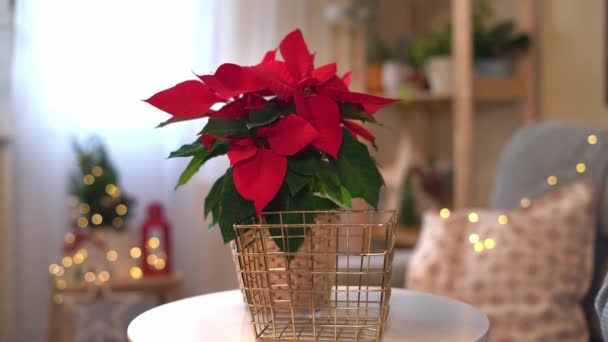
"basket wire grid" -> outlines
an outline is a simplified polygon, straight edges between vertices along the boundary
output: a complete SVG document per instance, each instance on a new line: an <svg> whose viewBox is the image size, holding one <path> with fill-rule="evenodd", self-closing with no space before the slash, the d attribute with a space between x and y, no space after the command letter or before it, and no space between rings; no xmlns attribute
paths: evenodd
<svg viewBox="0 0 608 342"><path fill-rule="evenodd" d="M236 249L237 268L242 281L242 288L249 310L256 341L378 341L382 338L389 305L396 218L395 211L291 211L262 213L261 218L252 218L234 225ZM302 243L296 250L296 241ZM285 246L282 250L277 245Z"/></svg>

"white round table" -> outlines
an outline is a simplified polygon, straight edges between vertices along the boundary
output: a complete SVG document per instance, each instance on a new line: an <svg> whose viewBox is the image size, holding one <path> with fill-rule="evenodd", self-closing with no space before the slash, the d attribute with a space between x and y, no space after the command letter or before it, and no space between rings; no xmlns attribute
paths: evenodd
<svg viewBox="0 0 608 342"><path fill-rule="evenodd" d="M179 341L183 342L198 341L236 341L249 342L254 341L249 313L238 290L232 290L193 297L166 304L152 309L140 315L131 322L128 328L128 338L133 342ZM489 320L485 314L471 306L451 299L423 293L400 289L393 289L390 300L390 312L383 342L431 341L470 342L487 341L489 334Z"/></svg>

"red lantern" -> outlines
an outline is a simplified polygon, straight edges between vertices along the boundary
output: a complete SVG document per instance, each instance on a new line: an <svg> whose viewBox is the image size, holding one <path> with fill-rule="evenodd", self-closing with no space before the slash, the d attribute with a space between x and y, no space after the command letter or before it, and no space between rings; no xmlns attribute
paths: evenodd
<svg viewBox="0 0 608 342"><path fill-rule="evenodd" d="M167 221L163 215L162 204L155 202L148 206L148 216L142 226L142 251L143 255L142 264L143 274L146 276L171 274L171 250L170 227Z"/></svg>

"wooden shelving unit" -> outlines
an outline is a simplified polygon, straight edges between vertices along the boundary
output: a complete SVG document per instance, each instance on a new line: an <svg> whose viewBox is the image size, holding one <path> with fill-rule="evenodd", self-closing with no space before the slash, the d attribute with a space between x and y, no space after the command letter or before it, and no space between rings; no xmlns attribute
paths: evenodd
<svg viewBox="0 0 608 342"><path fill-rule="evenodd" d="M536 110L536 96L535 77L533 68L536 51L536 44L532 44L530 51L519 60L517 73L513 78L501 79L479 79L475 80L473 75L472 36L471 18L473 13L472 0L451 0L453 36L452 40L453 52L453 67L454 91L452 103L453 125L454 202L454 208L464 208L472 205L472 181L475 177L473 165L473 144L475 104L475 100L497 102L516 101L522 104L519 115L521 124L527 124L532 121ZM532 42L536 41L535 36L536 0L517 0L516 21L518 28L532 37Z"/></svg>
<svg viewBox="0 0 608 342"><path fill-rule="evenodd" d="M533 0L516 0L516 22L518 29L530 35L533 43L529 52L519 58L516 73L512 77L500 78L475 78L473 68L472 28L473 0L451 0L452 46L452 67L453 91L449 94L435 94L428 92L415 93L401 101L403 113L408 115L408 127L414 147L418 154L426 156L425 146L433 145L431 141L433 126L429 118L435 113L447 113L452 115L452 153L454 173L454 191L453 208L470 207L473 203L473 180L476 176L473 164L474 122L477 112L476 104L499 103L515 103L519 105L519 120L523 125L533 121L537 106L537 96L535 71L536 45L535 23L537 2ZM421 12L422 3L410 1L411 17ZM390 97L399 98L401 94L377 94ZM406 20L421 22L420 18L409 18ZM359 65L360 70L366 68Z"/></svg>
<svg viewBox="0 0 608 342"><path fill-rule="evenodd" d="M473 181L476 177L474 165L474 120L479 112L477 104L517 104L519 122L523 125L533 122L537 107L537 95L535 63L537 53L536 14L537 0L516 0L515 20L519 31L527 33L533 42L530 49L524 56L520 56L515 74L511 77L499 78L479 78L475 76L473 68L472 28L473 0L450 0L450 14L452 28L452 76L453 84L451 93L439 94L428 92L417 92L403 98L400 104L403 114L407 116L407 127L415 154L424 158L430 156L429 150L436 144L433 133L436 114L451 115L452 149L452 160L454 172L454 189L453 208L464 208L473 206ZM429 13L426 3L408 0L403 1L410 1L406 20L408 32L421 33L421 29L414 24L424 24L425 20L420 18L421 13ZM418 237L417 230L411 229L398 229L397 236L397 245L406 247L414 245ZM353 68L361 72L366 70L366 64L355 64ZM378 95L401 99L403 94L391 94L383 93ZM355 46L364 46L360 40L364 35L359 32ZM429 4L430 7L436 10L438 5ZM397 176L397 172L390 172L393 177ZM361 62L361 58L356 58L356 62Z"/></svg>
<svg viewBox="0 0 608 342"><path fill-rule="evenodd" d="M473 99L475 103L488 103L511 102L517 102L525 100L524 83L517 77L509 77L507 78L475 78L473 81ZM410 95L412 96L401 100L402 105L414 105L440 103L450 104L454 97L451 93L440 93L438 94L425 91L418 91ZM375 95L393 98L400 98L402 94L392 93L373 93Z"/></svg>

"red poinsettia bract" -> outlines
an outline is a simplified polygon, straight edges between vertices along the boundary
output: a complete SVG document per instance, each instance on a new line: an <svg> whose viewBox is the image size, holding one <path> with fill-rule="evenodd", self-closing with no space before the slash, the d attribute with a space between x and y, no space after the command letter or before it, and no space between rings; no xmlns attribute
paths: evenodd
<svg viewBox="0 0 608 342"><path fill-rule="evenodd" d="M348 89L351 77L349 72L342 77L336 75L336 64L332 63L314 68L314 55L309 51L299 29L287 34L278 47L282 60L277 60L277 50L268 51L259 64L251 66L241 66L231 63L221 64L214 74L198 76L199 80L185 81L152 96L145 101L173 116L166 123L204 117L226 120L247 120L253 111L266 110L270 105L285 108L293 108L262 125L248 126L248 136L225 134L218 136L202 133L201 142L209 151L218 139L228 144L228 156L233 168L234 184L241 197L253 201L258 215L276 195L284 182L289 157L299 153L309 146L336 159L341 148L343 127L354 135L374 142L374 136L362 126L344 118L341 113L341 105L347 104L358 108L371 116L380 108L395 101L381 97L353 92ZM218 103L224 105L217 110L210 109Z"/></svg>

